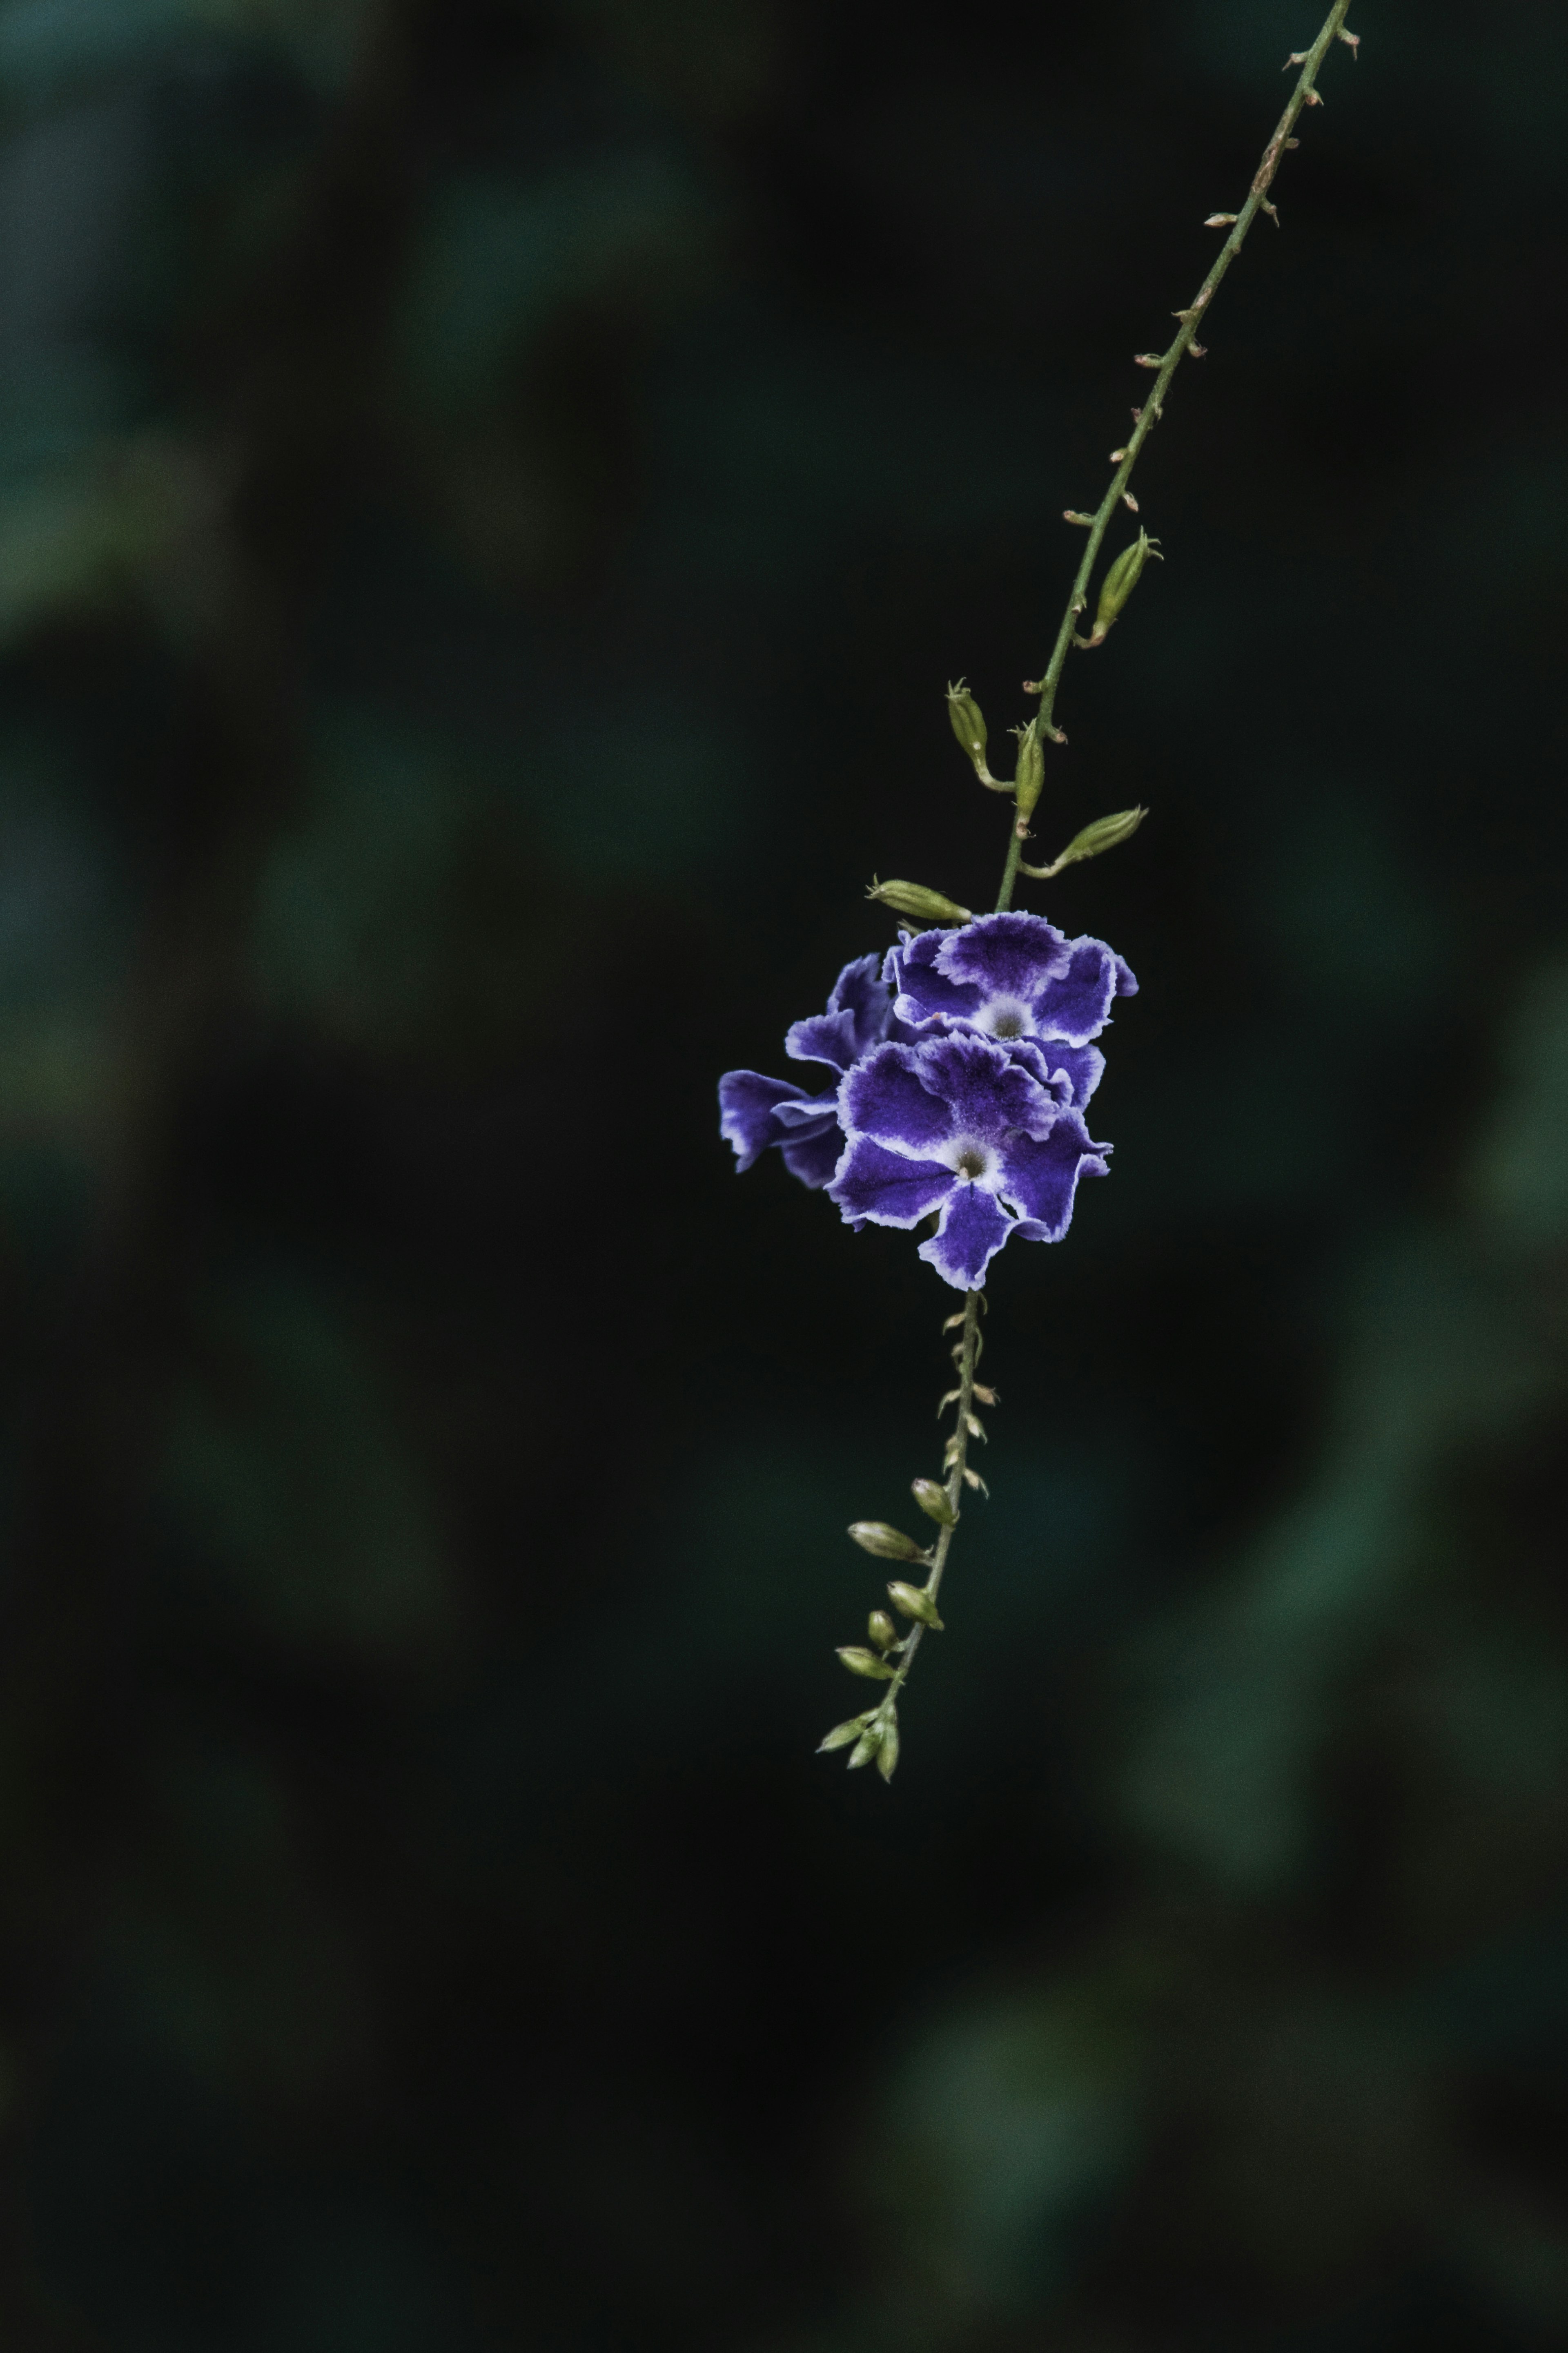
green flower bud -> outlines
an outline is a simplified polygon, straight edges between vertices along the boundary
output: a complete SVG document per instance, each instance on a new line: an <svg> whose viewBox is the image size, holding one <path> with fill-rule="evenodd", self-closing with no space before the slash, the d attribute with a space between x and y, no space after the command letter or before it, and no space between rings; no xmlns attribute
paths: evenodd
<svg viewBox="0 0 1568 2353"><path fill-rule="evenodd" d="M830 1752L841 1748L860 1738L868 1721L871 1711L868 1711L834 1727L820 1743L817 1753Z"/></svg>
<svg viewBox="0 0 1568 2353"><path fill-rule="evenodd" d="M844 1646L837 1649L837 1656L850 1672L868 1679L891 1680L895 1671L872 1651L858 1646Z"/></svg>
<svg viewBox="0 0 1568 2353"><path fill-rule="evenodd" d="M1027 726L1018 732L1018 750L1015 784L1016 801L1020 819L1026 819L1033 810L1043 788L1044 776L1043 751L1037 723L1031 721Z"/></svg>
<svg viewBox="0 0 1568 2353"><path fill-rule="evenodd" d="M898 1630L892 1620L886 1611L879 1609L871 1612L868 1623L868 1631L870 1641L884 1652L889 1649L898 1638Z"/></svg>
<svg viewBox="0 0 1568 2353"><path fill-rule="evenodd" d="M868 900L889 906L893 912L921 925L962 924L971 920L971 911L932 890L905 881L894 880L884 882L875 880L867 893Z"/></svg>
<svg viewBox="0 0 1568 2353"><path fill-rule="evenodd" d="M865 1766L879 1752L883 1737L883 1727L879 1724L873 1723L868 1725L848 1760L848 1768L853 1769Z"/></svg>
<svg viewBox="0 0 1568 2353"><path fill-rule="evenodd" d="M878 1769L885 1781L890 1781L899 1760L900 1749L900 1737L896 1716L890 1714L882 1720L881 1736L877 1754Z"/></svg>
<svg viewBox="0 0 1568 2353"><path fill-rule="evenodd" d="M944 1528L956 1525L957 1515L948 1500L945 1490L938 1482L926 1478L918 1478L912 1482L911 1492L921 1511Z"/></svg>
<svg viewBox="0 0 1568 2353"><path fill-rule="evenodd" d="M961 680L956 686L950 684L947 689L949 714L954 734L962 748L978 768L984 767L988 738L985 722L979 707Z"/></svg>
<svg viewBox="0 0 1568 2353"><path fill-rule="evenodd" d="M922 1563L928 1556L917 1542L886 1523L858 1522L850 1525L847 1532L855 1542L869 1553L882 1558Z"/></svg>
<svg viewBox="0 0 1568 2353"><path fill-rule="evenodd" d="M1106 817L1093 822L1076 835L1056 862L1058 868L1100 855L1131 838L1140 827L1148 811L1140 807Z"/></svg>
<svg viewBox="0 0 1568 2353"><path fill-rule="evenodd" d="M1050 865L1037 868L1021 864L1020 871L1036 879L1050 879L1072 863L1096 857L1128 839L1137 831L1148 811L1142 807L1106 817L1083 828Z"/></svg>
<svg viewBox="0 0 1568 2353"><path fill-rule="evenodd" d="M1151 554L1163 561L1158 543L1141 529L1138 539L1121 551L1108 569L1101 585L1093 633L1087 645L1099 645L1125 607Z"/></svg>
<svg viewBox="0 0 1568 2353"><path fill-rule="evenodd" d="M906 1617L916 1620L936 1630L944 1630L943 1622L937 1611L936 1604L928 1593L901 1581L889 1582L888 1591L899 1611Z"/></svg>

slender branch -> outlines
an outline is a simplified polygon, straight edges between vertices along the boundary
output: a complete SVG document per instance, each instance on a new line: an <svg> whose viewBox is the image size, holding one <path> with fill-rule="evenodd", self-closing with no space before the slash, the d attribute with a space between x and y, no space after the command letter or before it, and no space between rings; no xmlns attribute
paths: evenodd
<svg viewBox="0 0 1568 2353"><path fill-rule="evenodd" d="M1001 913L1009 910L1016 884L1025 840L1026 837L1026 821L1019 818L1010 829L1008 849L994 912Z"/></svg>
<svg viewBox="0 0 1568 2353"><path fill-rule="evenodd" d="M1059 740L1053 726L1056 697L1079 616L1087 609L1087 589L1109 523L1127 488L1148 436L1163 415L1163 403L1178 366L1190 351L1220 282L1237 257L1259 211L1275 212L1268 195L1283 154L1290 144L1295 123L1307 104L1320 103L1314 80L1325 55L1340 34L1352 0L1336 0L1310 48L1287 61L1302 67L1289 102L1266 149L1244 206L1233 220L1229 235L1189 308L1177 313L1178 332L1168 350L1160 356L1156 378L1146 404L1134 413L1135 427L1098 510L1090 520L1087 543L1047 667L1037 686L1040 706L1037 724L1041 739ZM1010 907L1023 847L1025 819L1019 818L1013 828L997 906L998 913Z"/></svg>
<svg viewBox="0 0 1568 2353"><path fill-rule="evenodd" d="M935 1603L951 1549L965 1483L970 1419L980 1343L979 1326L984 1293L972 1291L967 1294L959 1362L959 1392L956 1408L956 1422L946 1494L955 1525L943 1525L937 1538L924 1589ZM900 1664L873 1720L880 1725L891 1716L927 1628L918 1620L902 1643Z"/></svg>

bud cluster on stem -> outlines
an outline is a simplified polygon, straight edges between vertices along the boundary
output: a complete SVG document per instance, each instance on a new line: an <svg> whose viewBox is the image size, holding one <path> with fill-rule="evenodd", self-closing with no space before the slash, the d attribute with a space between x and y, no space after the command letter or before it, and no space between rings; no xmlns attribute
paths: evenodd
<svg viewBox="0 0 1568 2353"><path fill-rule="evenodd" d="M952 1350L958 1381L939 1409L954 1405L954 1425L942 1449L945 1481L917 1477L910 1488L917 1505L938 1527L934 1544L928 1548L887 1522L861 1521L851 1524L847 1534L861 1548L874 1556L923 1567L926 1576L921 1585L895 1577L886 1588L894 1609L909 1624L900 1640L893 1620L884 1609L873 1610L868 1628L873 1648L845 1646L837 1652L846 1670L864 1679L886 1681L889 1686L879 1704L834 1727L818 1746L826 1752L851 1746L850 1768L875 1761L884 1779L890 1779L899 1757L898 1701L925 1633L944 1630L937 1599L966 1487L984 1490L984 1483L966 1461L971 1439L985 1435L973 1409L977 1395L989 1404L997 1402L994 1391L981 1391L975 1377L983 1344L980 1327L984 1295L971 1291L963 1310L943 1327L960 1330Z"/></svg>

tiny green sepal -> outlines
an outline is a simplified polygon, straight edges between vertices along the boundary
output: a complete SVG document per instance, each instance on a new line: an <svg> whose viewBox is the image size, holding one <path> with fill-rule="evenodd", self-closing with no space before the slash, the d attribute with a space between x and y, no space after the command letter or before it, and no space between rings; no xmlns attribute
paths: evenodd
<svg viewBox="0 0 1568 2353"><path fill-rule="evenodd" d="M886 1611L879 1609L871 1612L868 1623L868 1638L879 1651L886 1651L890 1649L898 1639L898 1630L892 1620Z"/></svg>
<svg viewBox="0 0 1568 2353"><path fill-rule="evenodd" d="M891 1680L895 1671L872 1651L859 1646L843 1646L838 1648L837 1654L844 1665L850 1672L867 1679Z"/></svg>
<svg viewBox="0 0 1568 2353"><path fill-rule="evenodd" d="M860 1738L873 1711L867 1711L835 1726L819 1744L817 1753L830 1752L847 1746Z"/></svg>
<svg viewBox="0 0 1568 2353"><path fill-rule="evenodd" d="M849 1770L863 1767L879 1752L883 1736L881 1725L874 1722L868 1725L847 1761Z"/></svg>
<svg viewBox="0 0 1568 2353"><path fill-rule="evenodd" d="M925 1478L918 1478L911 1483L911 1493L920 1508L942 1527L952 1527L956 1525L958 1516L949 1501L945 1490L938 1482Z"/></svg>
<svg viewBox="0 0 1568 2353"><path fill-rule="evenodd" d="M928 1593L901 1581L892 1581L888 1588L889 1594L900 1613L936 1630L944 1630L943 1622L937 1611L936 1604Z"/></svg>
<svg viewBox="0 0 1568 2353"><path fill-rule="evenodd" d="M1131 838L1138 830L1149 811L1141 807L1102 818L1082 829L1051 865L1036 868L1020 861L1020 871L1034 879L1050 879L1072 863L1097 857Z"/></svg>
<svg viewBox="0 0 1568 2353"><path fill-rule="evenodd" d="M850 1525L847 1531L852 1540L873 1556L883 1558L923 1563L928 1556L915 1540L886 1523L873 1522L858 1522Z"/></svg>
<svg viewBox="0 0 1568 2353"><path fill-rule="evenodd" d="M909 881L894 879L884 883L876 878L868 889L867 897L921 925L966 924L971 919L971 911L939 892Z"/></svg>
<svg viewBox="0 0 1568 2353"><path fill-rule="evenodd" d="M881 1736L877 1756L878 1769L885 1781L890 1781L899 1761L900 1748L900 1737L896 1715L890 1712L882 1719Z"/></svg>

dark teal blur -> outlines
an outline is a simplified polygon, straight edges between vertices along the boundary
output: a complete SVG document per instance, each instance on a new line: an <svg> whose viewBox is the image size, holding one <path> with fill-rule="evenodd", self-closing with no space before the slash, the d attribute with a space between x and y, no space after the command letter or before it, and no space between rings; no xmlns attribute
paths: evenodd
<svg viewBox="0 0 1568 2353"><path fill-rule="evenodd" d="M1024 899L1125 954L1142 992L1119 1008L1093 1128L1117 1149L1061 1248L1009 1250L991 1282L989 1506L968 1512L890 1788L812 1750L859 1693L834 1662L882 1589L847 1521L905 1515L910 1478L936 1470L949 1295L902 1234L851 1231L770 1159L740 1181L716 1134L720 1071L783 1069L782 1032L891 928L863 894L874 872L990 903L1008 822L953 745L942 690L965 675L1002 744L1048 650L1110 450L1215 247L1204 216L1240 203L1321 0L0 0L0 2347L33 2353L1522 2353L1568 2342L1568 829L1564 798L1565 12L1543 0L1359 0L1279 185L1139 471L1140 520L1163 546L1107 646L1068 668L1037 842L1144 801L1137 839Z"/></svg>

